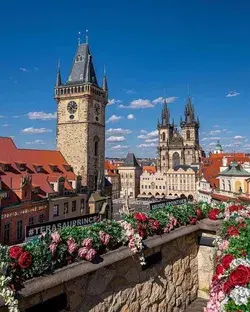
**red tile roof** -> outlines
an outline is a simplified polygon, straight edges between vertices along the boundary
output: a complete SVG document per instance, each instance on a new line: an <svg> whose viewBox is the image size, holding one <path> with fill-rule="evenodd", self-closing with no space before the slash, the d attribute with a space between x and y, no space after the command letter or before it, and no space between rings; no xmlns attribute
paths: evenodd
<svg viewBox="0 0 250 312"><path fill-rule="evenodd" d="M117 170L117 166L106 160L105 161L105 170Z"/></svg>
<svg viewBox="0 0 250 312"><path fill-rule="evenodd" d="M220 172L220 168L222 165L222 161L223 157L227 157L227 164L228 164L234 160L235 160L240 163L248 162L250 161L250 157L243 153L234 153L236 154L228 153L224 153L220 154L212 154L208 157L203 159L203 160L201 168L201 175L210 183L212 187L219 187L219 181L217 177Z"/></svg>
<svg viewBox="0 0 250 312"><path fill-rule="evenodd" d="M143 172L147 171L147 172L151 174L156 173L157 169L156 166L143 166Z"/></svg>
<svg viewBox="0 0 250 312"><path fill-rule="evenodd" d="M20 200L17 195L18 191L20 190L21 180L23 176L27 175L27 171L20 171L18 164L26 164L28 171L32 178L32 185L40 188L43 193L52 193L54 192L50 185L50 182L56 182L62 176L66 179L65 186L66 189L72 189L71 185L66 180L75 180L76 176L72 171L66 170L65 166L69 166L60 151L46 150L18 149L11 138L0 137L0 163L7 163L11 165L11 170L9 171L0 170L0 177L3 182L3 187L9 189L10 193L14 192L9 199L3 199L2 204L4 205L15 203ZM36 164L43 167L43 172L36 172ZM58 167L59 171L55 172L50 164L53 164ZM42 193L40 197L43 197Z"/></svg>

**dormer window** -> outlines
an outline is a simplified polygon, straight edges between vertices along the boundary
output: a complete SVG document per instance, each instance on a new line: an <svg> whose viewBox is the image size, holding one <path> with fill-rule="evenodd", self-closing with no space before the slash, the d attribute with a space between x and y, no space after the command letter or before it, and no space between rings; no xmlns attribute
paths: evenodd
<svg viewBox="0 0 250 312"><path fill-rule="evenodd" d="M4 171L10 171L10 166L11 165L8 164L4 165Z"/></svg>
<svg viewBox="0 0 250 312"><path fill-rule="evenodd" d="M25 171L27 168L25 163L20 162L16 162L17 166L20 171Z"/></svg>
<svg viewBox="0 0 250 312"><path fill-rule="evenodd" d="M60 171L57 165L50 164L50 166L53 172L59 172Z"/></svg>
<svg viewBox="0 0 250 312"><path fill-rule="evenodd" d="M83 56L81 55L77 55L75 60L76 64L78 62L82 62L83 60Z"/></svg>
<svg viewBox="0 0 250 312"><path fill-rule="evenodd" d="M43 171L43 167L41 166L36 166L36 171L37 173L41 173Z"/></svg>

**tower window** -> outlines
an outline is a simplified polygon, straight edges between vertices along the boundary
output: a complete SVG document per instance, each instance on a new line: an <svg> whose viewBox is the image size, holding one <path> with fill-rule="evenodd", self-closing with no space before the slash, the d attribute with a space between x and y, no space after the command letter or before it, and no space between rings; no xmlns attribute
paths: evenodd
<svg viewBox="0 0 250 312"><path fill-rule="evenodd" d="M94 138L94 156L98 156L98 152L99 146L98 147L99 143L99 139L96 135Z"/></svg>
<svg viewBox="0 0 250 312"><path fill-rule="evenodd" d="M162 136L162 140L165 141L166 137L165 132L163 132Z"/></svg>
<svg viewBox="0 0 250 312"><path fill-rule="evenodd" d="M190 130L187 130L186 135L187 140L190 140Z"/></svg>
<svg viewBox="0 0 250 312"><path fill-rule="evenodd" d="M83 60L83 56L81 55L77 55L75 60L76 64L78 62L82 62Z"/></svg>

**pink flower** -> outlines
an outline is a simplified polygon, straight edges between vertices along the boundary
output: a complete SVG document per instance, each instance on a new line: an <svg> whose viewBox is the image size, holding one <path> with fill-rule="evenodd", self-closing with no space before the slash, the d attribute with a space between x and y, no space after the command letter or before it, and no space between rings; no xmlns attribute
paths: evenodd
<svg viewBox="0 0 250 312"><path fill-rule="evenodd" d="M99 234L100 241L105 245L109 245L108 244L110 240L110 235L102 231L100 231Z"/></svg>
<svg viewBox="0 0 250 312"><path fill-rule="evenodd" d="M58 244L61 240L60 236L58 232L55 232L51 234L52 242L53 243L54 243Z"/></svg>
<svg viewBox="0 0 250 312"><path fill-rule="evenodd" d="M85 247L81 248L78 250L78 255L79 257L84 259L86 256L88 252L88 249Z"/></svg>
<svg viewBox="0 0 250 312"><path fill-rule="evenodd" d="M57 244L55 243L51 243L49 246L50 252L51 250L51 252L53 256L56 250L57 246Z"/></svg>
<svg viewBox="0 0 250 312"><path fill-rule="evenodd" d="M68 251L71 255L73 253L77 250L77 246L78 247L76 243L72 243L68 245Z"/></svg>
<svg viewBox="0 0 250 312"><path fill-rule="evenodd" d="M82 246L88 248L88 249L92 248L93 240L92 238L86 238L88 239L84 239L82 242Z"/></svg>
<svg viewBox="0 0 250 312"><path fill-rule="evenodd" d="M93 249L89 249L86 256L85 257L86 260L88 261L92 261L94 258L96 254L97 253L95 249L91 248Z"/></svg>
<svg viewBox="0 0 250 312"><path fill-rule="evenodd" d="M222 251L227 249L229 245L229 242L226 240L224 240L219 244L218 248L220 248L218 249Z"/></svg>
<svg viewBox="0 0 250 312"><path fill-rule="evenodd" d="M75 239L71 237L67 240L66 244L67 242L67 246L68 246L73 243L75 243Z"/></svg>

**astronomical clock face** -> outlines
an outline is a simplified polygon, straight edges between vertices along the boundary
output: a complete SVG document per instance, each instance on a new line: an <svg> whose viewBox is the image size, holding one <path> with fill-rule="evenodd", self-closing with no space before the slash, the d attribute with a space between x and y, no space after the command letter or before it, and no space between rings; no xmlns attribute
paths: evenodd
<svg viewBox="0 0 250 312"><path fill-rule="evenodd" d="M94 106L94 110L96 115L99 115L100 113L100 104L96 102Z"/></svg>
<svg viewBox="0 0 250 312"><path fill-rule="evenodd" d="M67 106L67 109L70 114L74 114L77 110L77 103L73 101L70 101Z"/></svg>

